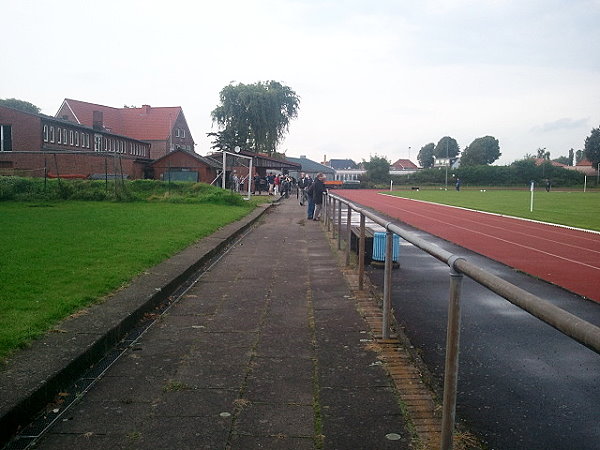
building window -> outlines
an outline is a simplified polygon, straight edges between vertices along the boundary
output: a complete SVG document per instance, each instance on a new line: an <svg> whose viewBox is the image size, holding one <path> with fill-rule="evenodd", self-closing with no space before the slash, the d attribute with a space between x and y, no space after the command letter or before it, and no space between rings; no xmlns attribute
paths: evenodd
<svg viewBox="0 0 600 450"><path fill-rule="evenodd" d="M78 147L79 147L79 132L75 131L74 136L75 134L75 146Z"/></svg>
<svg viewBox="0 0 600 450"><path fill-rule="evenodd" d="M67 129L65 128L63 128L63 144L67 145L68 143L68 138Z"/></svg>
<svg viewBox="0 0 600 450"><path fill-rule="evenodd" d="M62 129L60 128L58 128L58 132L57 143L60 144L62 143Z"/></svg>
<svg viewBox="0 0 600 450"><path fill-rule="evenodd" d="M0 151L12 151L12 127L9 125L0 125Z"/></svg>
<svg viewBox="0 0 600 450"><path fill-rule="evenodd" d="M49 139L51 143L54 143L55 141L55 130L53 126L50 126L49 135Z"/></svg>
<svg viewBox="0 0 600 450"><path fill-rule="evenodd" d="M70 130L69 133L69 143L71 146L74 145L74 134L73 130Z"/></svg>
<svg viewBox="0 0 600 450"><path fill-rule="evenodd" d="M45 125L43 127L43 140L44 142L48 142L49 135L48 132L48 127L49 126Z"/></svg>
<svg viewBox="0 0 600 450"><path fill-rule="evenodd" d="M102 136L100 135L94 135L94 150L98 152L99 151L101 151L102 141Z"/></svg>
<svg viewBox="0 0 600 450"><path fill-rule="evenodd" d="M175 134L177 138L178 137L180 136L180 131L178 127L175 131L177 132Z"/></svg>

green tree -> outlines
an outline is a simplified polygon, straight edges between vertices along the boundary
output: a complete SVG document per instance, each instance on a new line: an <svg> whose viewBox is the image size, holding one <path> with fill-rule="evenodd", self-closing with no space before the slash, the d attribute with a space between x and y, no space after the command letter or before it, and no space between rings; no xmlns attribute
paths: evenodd
<svg viewBox="0 0 600 450"><path fill-rule="evenodd" d="M585 158L585 154L583 150L577 150L575 153L575 164L579 163L581 161Z"/></svg>
<svg viewBox="0 0 600 450"><path fill-rule="evenodd" d="M300 100L299 96L289 87L275 81L268 81L251 84L231 84L223 88L220 93L220 104L211 113L212 120L223 130L216 133L208 134L214 137L213 148L230 149L238 145L246 149L256 152L274 153L288 131L290 121L297 117Z"/></svg>
<svg viewBox="0 0 600 450"><path fill-rule="evenodd" d="M597 168L600 161L600 127L592 129L590 136L587 137L585 141L585 148L584 146L585 157L591 162L593 167Z"/></svg>
<svg viewBox="0 0 600 450"><path fill-rule="evenodd" d="M433 166L434 162L433 156L435 145L434 143L429 143L421 148L418 154L417 158L422 168L429 168Z"/></svg>
<svg viewBox="0 0 600 450"><path fill-rule="evenodd" d="M545 149L547 148L539 148L536 150L537 158L539 159L543 159L550 160L550 152Z"/></svg>
<svg viewBox="0 0 600 450"><path fill-rule="evenodd" d="M455 139L448 136L444 136L437 144L434 149L433 156L437 158L446 158L455 159L458 155L460 151L457 141Z"/></svg>
<svg viewBox="0 0 600 450"><path fill-rule="evenodd" d="M569 161L568 165L570 166L574 166L575 151L572 147L569 151L569 153L568 157Z"/></svg>
<svg viewBox="0 0 600 450"><path fill-rule="evenodd" d="M461 156L461 167L464 166L485 165L493 163L501 156L499 142L497 139L491 136L486 136L475 139L463 152Z"/></svg>
<svg viewBox="0 0 600 450"><path fill-rule="evenodd" d="M20 110L26 112L37 114L40 114L41 109L32 103L14 98L9 98L5 99L0 99L0 105Z"/></svg>
<svg viewBox="0 0 600 450"><path fill-rule="evenodd" d="M391 162L387 158L376 156L371 156L369 161L365 161L363 158L363 165L366 171L365 177L369 181L376 183L384 183L389 181L390 177L389 173Z"/></svg>

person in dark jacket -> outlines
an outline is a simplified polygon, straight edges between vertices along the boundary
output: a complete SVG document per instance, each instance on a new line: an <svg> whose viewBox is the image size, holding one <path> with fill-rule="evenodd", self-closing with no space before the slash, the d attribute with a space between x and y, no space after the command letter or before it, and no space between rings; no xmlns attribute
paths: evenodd
<svg viewBox="0 0 600 450"><path fill-rule="evenodd" d="M315 207L313 216L313 220L317 221L321 219L320 218L322 208L323 198L323 194L327 192L324 183L325 179L325 175L322 173L318 173L316 178L312 186L312 197Z"/></svg>

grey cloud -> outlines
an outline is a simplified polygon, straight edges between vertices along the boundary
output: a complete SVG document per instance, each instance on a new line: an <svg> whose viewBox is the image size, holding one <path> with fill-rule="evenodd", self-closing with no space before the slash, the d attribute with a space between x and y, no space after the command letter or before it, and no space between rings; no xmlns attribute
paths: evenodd
<svg viewBox="0 0 600 450"><path fill-rule="evenodd" d="M573 129L588 126L589 118L576 119L568 118L562 118L557 120L550 122L545 123L539 126L535 126L531 131L538 132L550 132L563 130L568 129Z"/></svg>

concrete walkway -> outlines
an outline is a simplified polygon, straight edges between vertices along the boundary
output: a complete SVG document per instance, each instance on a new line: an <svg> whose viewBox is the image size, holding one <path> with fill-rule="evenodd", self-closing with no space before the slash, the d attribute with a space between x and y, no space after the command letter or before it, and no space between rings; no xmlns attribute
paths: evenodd
<svg viewBox="0 0 600 450"><path fill-rule="evenodd" d="M292 198L281 202L238 242L119 359L80 401L73 405L39 442L37 448L45 449L84 448L243 449L266 448L297 449L364 449L409 448L411 440L393 385L373 351L369 326L357 311L355 301L332 252L321 223L306 220L305 209Z"/></svg>

